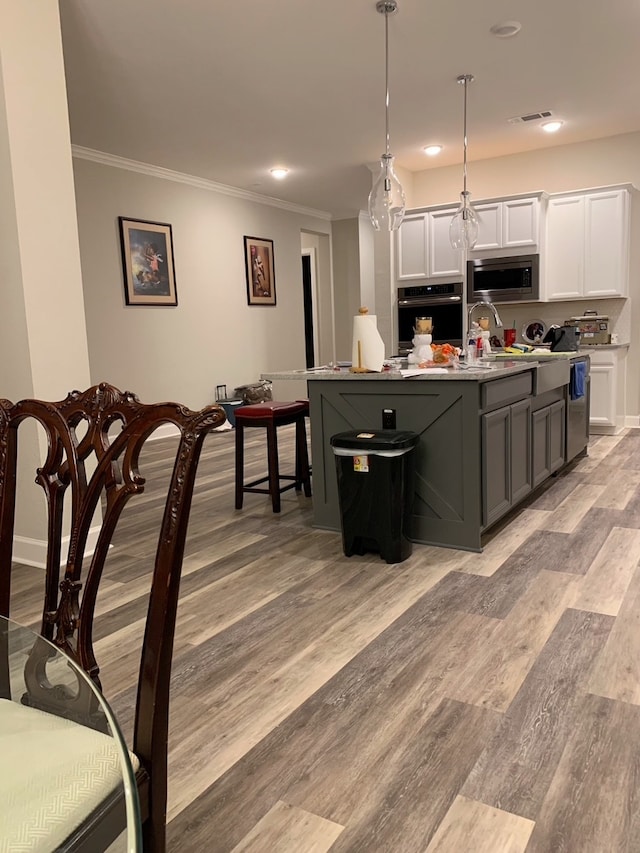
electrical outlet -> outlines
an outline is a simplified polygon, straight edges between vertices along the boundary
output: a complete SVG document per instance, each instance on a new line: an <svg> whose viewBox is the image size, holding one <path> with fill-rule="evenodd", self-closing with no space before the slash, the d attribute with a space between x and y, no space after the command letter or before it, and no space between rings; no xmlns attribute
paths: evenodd
<svg viewBox="0 0 640 853"><path fill-rule="evenodd" d="M382 425L383 429L396 429L396 409L386 409L386 408L382 410Z"/></svg>

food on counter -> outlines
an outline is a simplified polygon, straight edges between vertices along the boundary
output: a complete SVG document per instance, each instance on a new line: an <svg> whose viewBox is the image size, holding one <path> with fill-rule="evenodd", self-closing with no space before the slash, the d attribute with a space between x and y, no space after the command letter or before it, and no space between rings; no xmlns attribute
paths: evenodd
<svg viewBox="0 0 640 853"><path fill-rule="evenodd" d="M419 363L417 367L422 368L436 366L444 367L453 365L460 353L460 349L448 343L441 345L431 344L432 358Z"/></svg>

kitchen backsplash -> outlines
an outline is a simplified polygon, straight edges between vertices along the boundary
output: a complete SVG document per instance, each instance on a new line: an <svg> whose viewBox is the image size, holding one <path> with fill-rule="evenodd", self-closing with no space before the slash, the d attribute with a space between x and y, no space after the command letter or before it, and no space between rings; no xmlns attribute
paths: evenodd
<svg viewBox="0 0 640 853"><path fill-rule="evenodd" d="M515 328L517 332L517 341L523 341L522 331L524 326L535 320L542 321L548 327L553 324L561 325L571 317L583 315L586 310L593 310L602 315L608 315L612 334L617 335L619 344L630 342L631 322L631 308L629 299L603 299L559 302L555 303L543 302L521 304L507 303L497 305L504 328Z"/></svg>

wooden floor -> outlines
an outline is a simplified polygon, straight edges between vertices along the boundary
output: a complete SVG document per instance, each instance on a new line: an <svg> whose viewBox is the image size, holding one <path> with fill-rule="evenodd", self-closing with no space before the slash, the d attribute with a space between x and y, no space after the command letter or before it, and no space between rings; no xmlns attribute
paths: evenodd
<svg viewBox="0 0 640 853"><path fill-rule="evenodd" d="M233 510L233 432L208 437L196 489L182 585L173 673L170 754L169 850L184 853L320 853L327 850L343 853L434 853L607 853L640 850L640 430L618 436L593 438L588 456L557 477L488 538L482 555L416 545L408 561L389 566L375 554L345 558L339 535L311 528L311 500L287 491L280 516L272 515L267 497L247 494L243 511ZM166 439L152 444L140 467L150 483L116 540L99 608L97 652L106 693L126 731L130 731L135 655L145 610L146 556L157 510L153 484L165 474ZM20 608L13 615L27 621L37 613L30 570L19 569ZM264 440L260 429L248 437L250 467L258 476L264 466ZM291 432L281 446L281 457L294 458Z"/></svg>

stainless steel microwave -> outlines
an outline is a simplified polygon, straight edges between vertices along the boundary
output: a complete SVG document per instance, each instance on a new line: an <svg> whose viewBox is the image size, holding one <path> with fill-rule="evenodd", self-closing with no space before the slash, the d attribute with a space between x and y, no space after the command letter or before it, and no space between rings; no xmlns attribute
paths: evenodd
<svg viewBox="0 0 640 853"><path fill-rule="evenodd" d="M484 299L492 302L533 301L539 300L539 254L531 254L521 256L468 260L467 265L467 301L470 303Z"/></svg>

